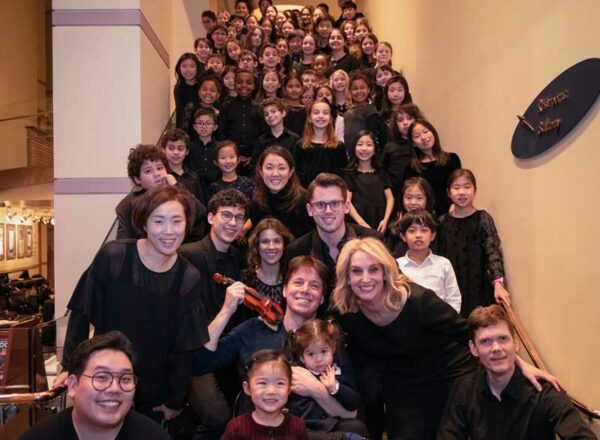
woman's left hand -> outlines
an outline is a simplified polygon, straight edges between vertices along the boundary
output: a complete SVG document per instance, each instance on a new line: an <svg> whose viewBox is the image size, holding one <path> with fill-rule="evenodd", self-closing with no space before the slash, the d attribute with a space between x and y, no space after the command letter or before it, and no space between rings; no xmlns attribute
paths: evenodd
<svg viewBox="0 0 600 440"><path fill-rule="evenodd" d="M512 302L510 293L509 293L501 282L496 282L494 285L494 296L497 303L501 304L502 299L509 307L512 307Z"/></svg>
<svg viewBox="0 0 600 440"><path fill-rule="evenodd" d="M387 227L387 222L384 220L382 220L379 224L377 228L377 231L383 234L386 231Z"/></svg>
<svg viewBox="0 0 600 440"><path fill-rule="evenodd" d="M517 362L524 376L534 387L538 392L542 390L542 386L539 381L540 379L546 381L552 385L557 391L561 391L561 386L558 379L554 376L549 373L538 368L526 362L517 355Z"/></svg>
<svg viewBox="0 0 600 440"><path fill-rule="evenodd" d="M291 391L298 395L312 397L316 394L324 391L327 392L324 384L319 381L312 373L303 367L293 366L292 369L292 382Z"/></svg>
<svg viewBox="0 0 600 440"><path fill-rule="evenodd" d="M163 412L163 418L166 420L171 420L175 418L181 414L183 410L183 409L178 410L174 410L170 408L168 408L165 404L161 404L163 405L153 407L153 411L158 412Z"/></svg>

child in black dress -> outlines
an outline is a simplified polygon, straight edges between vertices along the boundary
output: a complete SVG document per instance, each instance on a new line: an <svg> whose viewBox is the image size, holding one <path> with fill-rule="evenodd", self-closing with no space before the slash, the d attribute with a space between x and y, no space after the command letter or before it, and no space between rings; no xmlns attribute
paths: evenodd
<svg viewBox="0 0 600 440"><path fill-rule="evenodd" d="M176 109L176 127L181 128L184 123L184 117L187 106L194 103L197 99L198 83L198 76L200 68L199 62L195 54L188 52L180 56L175 68L176 83L173 91Z"/></svg>
<svg viewBox="0 0 600 440"><path fill-rule="evenodd" d="M461 315L467 317L476 306L484 306L503 301L510 305L511 301L510 293L505 289L503 258L500 247L500 240L493 219L489 213L484 210L477 210L473 205L477 187L475 177L471 171L466 169L456 169L450 176L448 180L448 191L453 204L453 210L440 218L438 253L444 256L450 260L455 270L462 297Z"/></svg>
<svg viewBox="0 0 600 440"><path fill-rule="evenodd" d="M390 183L384 171L375 166L375 142L374 135L370 132L366 130L360 132L355 149L355 155L345 176L348 187L349 198L351 202L350 215L359 225L374 229L384 234L393 211L394 201Z"/></svg>
<svg viewBox="0 0 600 440"><path fill-rule="evenodd" d="M348 149L348 153L349 157L354 157L354 147L358 139L358 133L363 130L368 130L373 133L377 133L378 127L378 113L376 108L369 101L371 94L371 90L370 83L367 77L361 73L354 72L350 77L350 84L349 84L352 103L351 107L344 115L344 141Z"/></svg>
<svg viewBox="0 0 600 440"><path fill-rule="evenodd" d="M214 150L215 160L215 164L220 171L220 178L210 184L207 191L207 201L218 192L226 189L233 188L239 191L250 201L254 194L255 186L252 178L245 176L239 176L237 173L237 167L240 161L239 154L237 147L232 141L222 141L217 143Z"/></svg>

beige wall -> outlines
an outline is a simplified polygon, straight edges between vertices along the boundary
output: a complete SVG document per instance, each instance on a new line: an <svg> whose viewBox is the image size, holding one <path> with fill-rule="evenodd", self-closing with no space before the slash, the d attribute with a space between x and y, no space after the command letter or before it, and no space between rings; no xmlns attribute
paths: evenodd
<svg viewBox="0 0 600 440"><path fill-rule="evenodd" d="M600 2L593 0L566 2L558 0L502 1L462 0L458 2L424 0L380 1L365 2L366 12L379 38L390 41L394 49L394 67L402 67L410 83L413 98L436 126L446 149L460 154L463 165L475 171L479 185L477 205L493 214L502 239L508 280L515 299L515 307L547 365L557 375L568 390L596 408L600 407L600 382L597 377L600 353L596 339L600 333L600 296L596 291L600 278L595 258L600 244L600 237L595 231L600 213L597 204L600 182L598 178L600 131L598 103L578 129L557 149L536 160L522 162L511 157L510 144L517 121L515 114L522 114L538 93L557 75L580 60L600 56L600 44L597 19L600 15ZM385 14L380 12L385 4Z"/></svg>

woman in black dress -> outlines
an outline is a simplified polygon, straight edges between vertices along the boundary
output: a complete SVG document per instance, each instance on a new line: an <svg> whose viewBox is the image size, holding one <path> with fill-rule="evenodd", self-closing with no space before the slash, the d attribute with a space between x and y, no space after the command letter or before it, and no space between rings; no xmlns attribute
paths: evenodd
<svg viewBox="0 0 600 440"><path fill-rule="evenodd" d="M193 353L208 341L207 324L200 296L200 273L186 260L176 252L193 223L194 212L189 196L175 185L148 190L140 199L133 210L133 222L142 238L135 240L117 240L109 242L102 247L79 281L68 305L71 312L64 347L63 366L68 366L69 357L78 343L88 338L90 324L94 325L96 335L113 330L120 330L130 339L139 358L136 373L140 378L135 397L136 409L158 421L176 417L183 408L191 377ZM67 378L69 372L63 371L54 386L59 385Z"/></svg>
<svg viewBox="0 0 600 440"><path fill-rule="evenodd" d="M399 272L397 262L382 242L373 237L352 239L346 243L339 255L336 268L337 284L332 296L331 305L340 315L340 321L347 334L348 347L358 376L357 382L367 409L367 421L372 438L376 438L382 427L369 424L369 416L385 407L385 415L388 439L435 439L443 408L454 380L474 370L477 366L467 347L469 336L467 322L431 291L411 282ZM519 367L532 368L519 359Z"/></svg>

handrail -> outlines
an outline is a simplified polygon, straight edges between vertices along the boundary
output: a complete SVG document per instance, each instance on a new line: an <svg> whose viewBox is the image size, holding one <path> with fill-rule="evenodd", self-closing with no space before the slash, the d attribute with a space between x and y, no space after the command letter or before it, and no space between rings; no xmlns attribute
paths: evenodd
<svg viewBox="0 0 600 440"><path fill-rule="evenodd" d="M0 119L0 123L14 120L23 119L51 114L52 114L52 110L48 110L50 111L44 111L26 115L22 115L11 117Z"/></svg>
<svg viewBox="0 0 600 440"><path fill-rule="evenodd" d="M506 312L514 327L517 334L521 340L524 347L534 365L542 370L547 372L549 371L532 343L526 330L514 311L504 300L501 300L501 305ZM572 396L569 395L570 400L577 409L591 419L600 420L600 411L591 408Z"/></svg>
<svg viewBox="0 0 600 440"><path fill-rule="evenodd" d="M55 399L59 397L67 390L67 386L62 386L47 391L35 393L22 393L4 394L0 394L0 404L23 404L40 403Z"/></svg>

